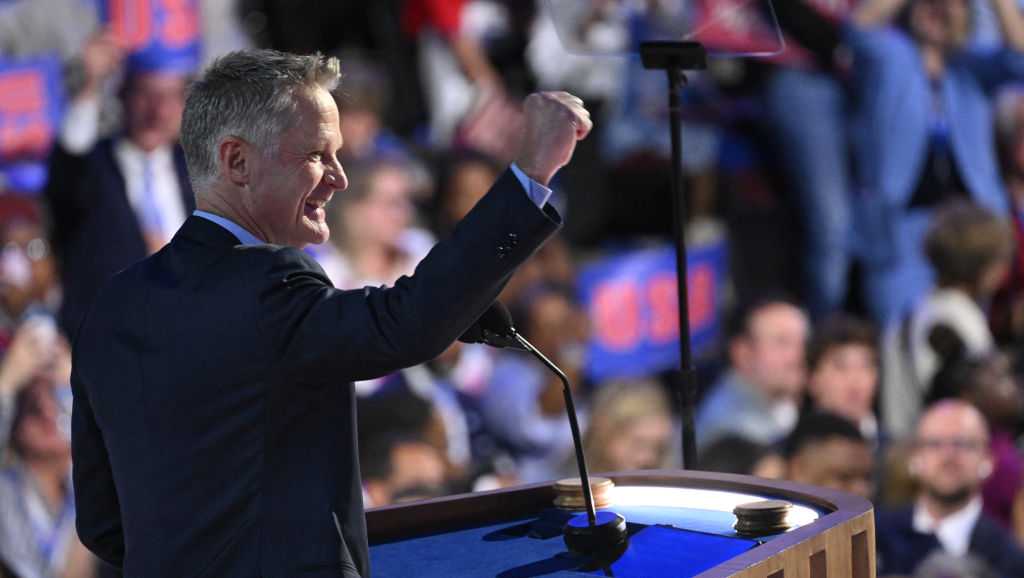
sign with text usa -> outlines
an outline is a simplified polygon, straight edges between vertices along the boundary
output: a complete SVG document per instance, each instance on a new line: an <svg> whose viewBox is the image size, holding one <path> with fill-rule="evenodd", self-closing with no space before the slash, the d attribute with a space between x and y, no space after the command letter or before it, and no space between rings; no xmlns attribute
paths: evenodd
<svg viewBox="0 0 1024 578"><path fill-rule="evenodd" d="M19 161L43 159L48 153L61 120L63 101L63 90L60 61L54 57L15 61L0 59L0 141L0 166Z"/></svg>
<svg viewBox="0 0 1024 578"><path fill-rule="evenodd" d="M98 0L102 22L107 24L129 53L128 64L136 70L171 70L190 73L198 67L201 54L201 35L198 0Z"/></svg>
<svg viewBox="0 0 1024 578"><path fill-rule="evenodd" d="M592 380L643 376L679 367L679 328L675 248L669 244L656 247L620 252L585 267L579 278L581 299L591 321L591 340L588 346L587 373ZM695 357L713 347L718 340L720 329L720 301L727 273L727 253L724 240L689 250L688 257L688 300L692 350Z"/></svg>

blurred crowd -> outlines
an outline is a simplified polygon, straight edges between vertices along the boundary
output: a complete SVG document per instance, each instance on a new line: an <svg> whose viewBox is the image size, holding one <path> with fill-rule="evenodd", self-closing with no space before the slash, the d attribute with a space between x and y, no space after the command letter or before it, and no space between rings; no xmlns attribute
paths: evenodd
<svg viewBox="0 0 1024 578"><path fill-rule="evenodd" d="M0 577L45 578L109 575L76 540L70 477L70 343L93 298L113 273L163 247L195 207L177 135L189 77L227 50L257 47L338 55L344 76L339 98L349 188L330 204L331 241L308 249L340 290L394 284L452 229L503 172L516 152L523 96L535 90L566 90L584 98L596 127L552 185L567 227L517 272L502 295L522 333L567 372L577 396L590 469L597 472L680 467L679 381L673 365L643 357L611 368L601 357L644 336L676 351L675 287L651 284L649 303L621 292L584 290L587 270L670 242L671 220L668 108L664 76L623 55L659 26L678 21L693 29L735 28L703 40L714 53L778 42L758 58L712 58L708 70L690 74L684 96L683 155L687 238L695 249L719 248L725 257L700 316L712 331L699 334L697 431L700 469L785 479L844 490L871 499L876 507L879 576L1024 576L1024 395L1024 13L1016 0L794 0L771 3L734 0L581 0L566 11L566 0L135 0L0 0ZM357 385L360 457L366 507L573 476L575 466L560 381L522 352L455 343L435 361ZM56 61L60 105L47 131L16 120L40 98L18 78L21 65ZM161 33L158 49L138 41L139 26Z"/></svg>

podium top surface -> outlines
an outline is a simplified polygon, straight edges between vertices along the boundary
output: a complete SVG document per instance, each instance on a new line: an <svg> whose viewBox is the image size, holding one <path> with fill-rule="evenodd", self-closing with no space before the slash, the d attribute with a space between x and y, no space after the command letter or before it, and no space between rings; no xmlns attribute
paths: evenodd
<svg viewBox="0 0 1024 578"><path fill-rule="evenodd" d="M555 494L552 484L539 484L483 493L463 495L367 511L373 576L406 576L414 563L417 576L500 576L504 577L613 575L621 577L661 575L714 577L732 574L720 568L743 568L871 511L870 502L843 493L789 483L733 475L678 471L652 471L602 475L616 481L615 502L609 509L626 517L630 535L629 547L608 567L597 566L566 551L560 530L571 514L551 507ZM781 499L793 503L791 521L796 527L787 532L755 538L739 536L734 529L733 506L759 499Z"/></svg>

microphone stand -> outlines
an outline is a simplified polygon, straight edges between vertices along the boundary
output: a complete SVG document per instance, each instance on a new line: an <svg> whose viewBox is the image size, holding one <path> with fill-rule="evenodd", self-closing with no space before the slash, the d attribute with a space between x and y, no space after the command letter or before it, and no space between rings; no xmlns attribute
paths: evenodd
<svg viewBox="0 0 1024 578"><path fill-rule="evenodd" d="M559 378L563 385L563 395L567 413L573 437L578 440L582 440L573 399L568 378L563 371L527 340L513 329L512 335L518 344L529 352L540 361ZM574 444L577 463L581 479L583 493L589 525L593 528L596 524L596 512L584 452L581 444Z"/></svg>

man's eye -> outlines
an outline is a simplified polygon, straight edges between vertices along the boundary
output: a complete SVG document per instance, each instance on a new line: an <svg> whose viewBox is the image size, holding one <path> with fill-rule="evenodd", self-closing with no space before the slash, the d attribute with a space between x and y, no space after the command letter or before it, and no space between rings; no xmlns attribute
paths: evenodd
<svg viewBox="0 0 1024 578"><path fill-rule="evenodd" d="M314 161L320 161L322 158L322 153L316 152L310 154L310 159Z"/></svg>

